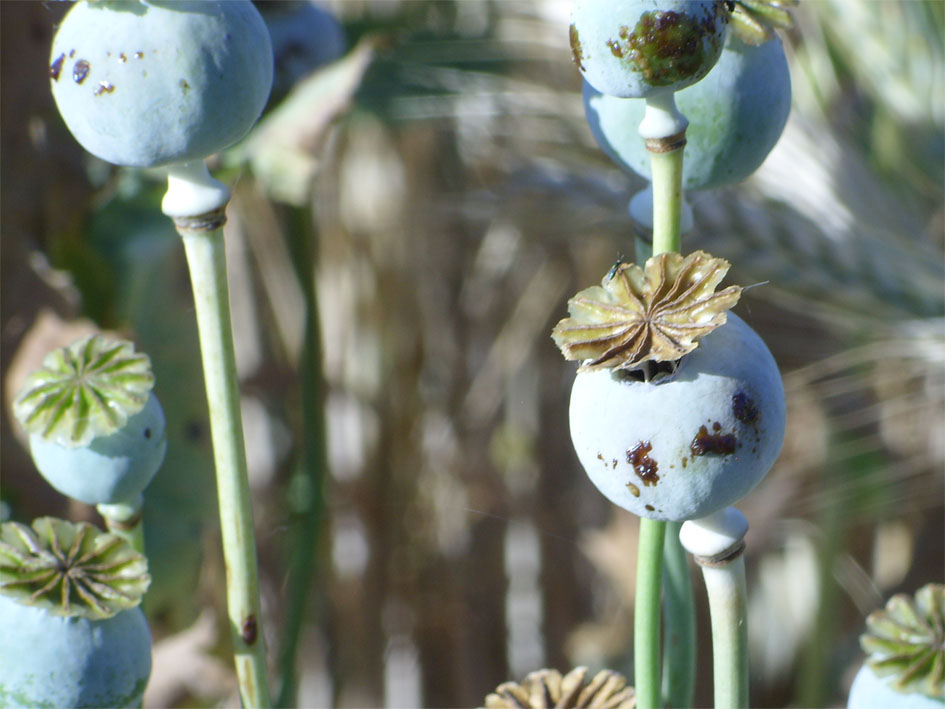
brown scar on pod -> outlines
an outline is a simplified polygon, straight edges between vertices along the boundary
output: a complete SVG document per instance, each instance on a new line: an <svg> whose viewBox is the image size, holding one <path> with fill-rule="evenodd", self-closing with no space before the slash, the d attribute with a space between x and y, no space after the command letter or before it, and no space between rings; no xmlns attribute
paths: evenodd
<svg viewBox="0 0 945 709"><path fill-rule="evenodd" d="M712 426L714 432L710 434L706 426L701 426L690 445L693 456L700 456L708 454L714 454L727 455L735 452L737 441L735 433L721 433L721 423L715 421Z"/></svg>
<svg viewBox="0 0 945 709"><path fill-rule="evenodd" d="M634 470L645 486L654 486L659 482L658 467L658 463L647 455L652 451L652 444L648 441L640 441L635 447L627 450L626 455L627 462L633 466Z"/></svg>

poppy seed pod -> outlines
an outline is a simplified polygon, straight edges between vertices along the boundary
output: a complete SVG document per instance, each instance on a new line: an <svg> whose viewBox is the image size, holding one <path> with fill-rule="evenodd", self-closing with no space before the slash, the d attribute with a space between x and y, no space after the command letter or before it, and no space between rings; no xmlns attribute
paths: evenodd
<svg viewBox="0 0 945 709"><path fill-rule="evenodd" d="M123 0L106 2L86 0L75 3L63 20L54 39L50 59L51 88L58 108L70 131L86 150L102 159L118 165L150 167L202 159L235 143L247 133L263 110L272 85L273 61L270 39L265 24L250 0L185 0L170 2L155 0Z"/></svg>
<svg viewBox="0 0 945 709"><path fill-rule="evenodd" d="M703 338L696 349L682 357L673 373L652 381L641 381L626 372L603 369L578 372L573 385L570 404L570 429L575 452L594 485L615 504L635 514L657 520L680 521L704 517L741 499L761 480L773 464L782 446L785 426L785 398L777 365L761 338L742 320L729 312L726 322Z"/></svg>
<svg viewBox="0 0 945 709"><path fill-rule="evenodd" d="M45 610L22 605L0 593L0 635L5 639L0 645L0 705L7 707L125 707L140 706L151 670L151 635L143 613L138 606L106 619L96 620L55 616Z"/></svg>
<svg viewBox="0 0 945 709"><path fill-rule="evenodd" d="M143 409L130 417L123 427L111 434L93 439L87 447L71 447L37 434L30 434L30 452L35 465L47 481L61 493L91 505L120 503L136 499L146 487L162 464L167 446L164 413L156 397L152 393Z"/></svg>
<svg viewBox="0 0 945 709"><path fill-rule="evenodd" d="M576 0L571 14L570 41L574 60L587 82L600 92L623 98L646 98L656 94L676 91L698 81L710 71L722 51L729 14L726 4L720 0Z"/></svg>
<svg viewBox="0 0 945 709"><path fill-rule="evenodd" d="M945 699L945 678L942 671L945 660L945 585L930 582L918 590L915 595L897 594L889 599L884 608L873 611L866 619L866 631L860 638L860 646L868 655L867 661L857 673L850 691L847 709L883 709L890 707L909 709L931 709L942 706Z"/></svg>
<svg viewBox="0 0 945 709"><path fill-rule="evenodd" d="M71 497L92 505L126 503L137 500L162 463L166 452L165 416L152 390L154 382L149 357L135 351L132 343L94 335L47 354L42 366L29 375L14 405L14 413L29 434L31 456L39 471L55 489Z"/></svg>
<svg viewBox="0 0 945 709"><path fill-rule="evenodd" d="M847 709L942 709L942 700L918 693L905 694L892 688L892 679L888 677L880 677L867 665L863 665L857 673L851 686L847 705Z"/></svg>
<svg viewBox="0 0 945 709"><path fill-rule="evenodd" d="M119 537L99 531L91 525L41 517L30 527L11 521L0 525L0 645L0 707L119 707L140 706L151 671L151 634L139 603L150 582L146 560Z"/></svg>
<svg viewBox="0 0 945 709"><path fill-rule="evenodd" d="M759 46L748 45L733 35L729 37L718 63L704 79L676 93L676 105L689 121L684 152L683 187L686 191L712 189L741 182L759 168L781 135L788 117L791 101L791 84L787 60L780 40L776 35ZM650 155L637 129L644 117L645 107L642 102L624 100L601 93L585 81L583 91L586 118L592 133L600 146L616 164L626 171L650 178Z"/></svg>

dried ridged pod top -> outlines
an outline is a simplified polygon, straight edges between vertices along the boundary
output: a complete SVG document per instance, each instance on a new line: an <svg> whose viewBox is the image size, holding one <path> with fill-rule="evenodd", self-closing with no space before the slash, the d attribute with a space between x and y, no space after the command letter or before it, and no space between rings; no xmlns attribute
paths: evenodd
<svg viewBox="0 0 945 709"><path fill-rule="evenodd" d="M486 709L542 709L549 707L564 709L600 708L615 709L635 709L636 697L634 689L621 674L610 670L602 670L590 677L586 667L578 667L563 676L557 670L543 669L530 673L521 683L511 682L503 683L487 696L485 703Z"/></svg>
<svg viewBox="0 0 945 709"><path fill-rule="evenodd" d="M695 349L699 339L726 322L726 311L738 302L742 288L733 286L714 292L728 270L729 262L698 251L685 257L675 253L663 253L649 259L642 269L635 264L621 263L602 279L601 284L581 291L569 300L569 317L559 322L551 335L567 360L584 360L580 371L600 369L635 369L646 361L673 362Z"/></svg>

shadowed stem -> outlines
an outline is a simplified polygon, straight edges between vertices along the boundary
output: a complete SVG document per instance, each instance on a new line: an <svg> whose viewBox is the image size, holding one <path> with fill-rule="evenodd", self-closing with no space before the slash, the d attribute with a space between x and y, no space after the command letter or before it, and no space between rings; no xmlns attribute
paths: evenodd
<svg viewBox="0 0 945 709"><path fill-rule="evenodd" d="M664 614L665 634L663 654L663 701L665 706L679 708L692 706L696 674L696 646L694 597L688 558L679 540L680 522L669 522L667 526L664 543Z"/></svg>
<svg viewBox="0 0 945 709"><path fill-rule="evenodd" d="M279 660L281 680L276 707L297 706L297 650L306 614L306 609L312 578L316 575L320 532L323 524L324 496L324 480L328 466L324 411L324 386L322 374L322 349L317 296L314 274L316 259L311 244L315 242L307 210L294 209L290 214L292 221L289 231L290 246L296 273L306 297L305 339L298 369L301 388L301 456L290 485L292 499L294 536L289 567L289 580Z"/></svg>
<svg viewBox="0 0 945 709"><path fill-rule="evenodd" d="M255 540L230 315L222 228L206 231L190 231L179 228L184 244L192 281L215 461L222 543L226 569L227 601L234 656L243 707L270 706L270 700L260 608Z"/></svg>

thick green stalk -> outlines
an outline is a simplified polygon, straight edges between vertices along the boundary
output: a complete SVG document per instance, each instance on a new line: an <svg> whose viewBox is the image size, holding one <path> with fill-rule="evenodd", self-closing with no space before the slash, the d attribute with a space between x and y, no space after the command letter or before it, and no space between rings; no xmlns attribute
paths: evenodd
<svg viewBox="0 0 945 709"><path fill-rule="evenodd" d="M665 152L650 152L653 198L653 255L668 252L681 252L681 218L683 195L682 184L683 162L683 148L680 146Z"/></svg>
<svg viewBox="0 0 945 709"><path fill-rule="evenodd" d="M667 526L664 543L664 632L665 636L663 654L663 701L665 706L678 708L692 706L695 685L696 667L696 646L694 597L688 558L679 540L680 522L669 522Z"/></svg>
<svg viewBox="0 0 945 709"><path fill-rule="evenodd" d="M240 401L229 307L224 245L222 228L206 231L195 231L179 228L184 244L192 282L213 444L224 559L226 568L227 600L234 656L243 707L270 706L265 647L261 625L256 548L240 408Z"/></svg>
<svg viewBox="0 0 945 709"><path fill-rule="evenodd" d="M740 555L725 566L715 567L704 565L703 572L709 603L713 642L714 705L716 709L740 709L749 706L747 623L747 594L744 557Z"/></svg>
<svg viewBox="0 0 945 709"><path fill-rule="evenodd" d="M660 677L661 605L663 551L666 522L641 517L638 547L637 576L634 615L634 681L637 698L637 706L641 709L651 709L662 706Z"/></svg>
<svg viewBox="0 0 945 709"><path fill-rule="evenodd" d="M650 155L653 196L653 230L652 255L680 251L681 242L682 178L683 148L685 141L686 119L676 110L674 95L670 93L647 100L647 109L640 127L640 135L645 141ZM661 601L665 522L641 518L638 558L635 610L634 657L634 678L638 706L645 709L662 706L660 670L661 650Z"/></svg>

